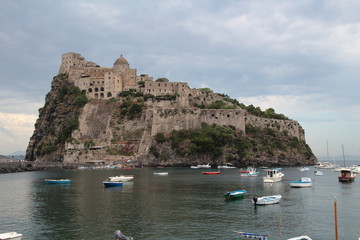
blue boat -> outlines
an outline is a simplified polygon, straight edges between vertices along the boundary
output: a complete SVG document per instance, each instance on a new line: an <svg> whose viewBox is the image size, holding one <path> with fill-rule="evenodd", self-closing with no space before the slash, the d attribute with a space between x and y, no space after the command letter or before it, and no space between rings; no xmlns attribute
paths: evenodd
<svg viewBox="0 0 360 240"><path fill-rule="evenodd" d="M46 179L43 181L47 184L68 184L72 182L70 179Z"/></svg>
<svg viewBox="0 0 360 240"><path fill-rule="evenodd" d="M110 187L123 186L123 182L119 181L104 181L103 183L105 187Z"/></svg>

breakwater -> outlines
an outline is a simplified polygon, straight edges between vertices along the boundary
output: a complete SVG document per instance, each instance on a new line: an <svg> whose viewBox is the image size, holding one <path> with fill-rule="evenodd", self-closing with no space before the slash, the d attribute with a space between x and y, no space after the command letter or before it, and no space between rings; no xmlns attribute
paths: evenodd
<svg viewBox="0 0 360 240"><path fill-rule="evenodd" d="M12 173L17 172L34 171L55 170L75 169L79 167L80 166L84 166L84 164L74 163L51 162L44 162L24 161L14 161L10 162L0 162L0 173Z"/></svg>

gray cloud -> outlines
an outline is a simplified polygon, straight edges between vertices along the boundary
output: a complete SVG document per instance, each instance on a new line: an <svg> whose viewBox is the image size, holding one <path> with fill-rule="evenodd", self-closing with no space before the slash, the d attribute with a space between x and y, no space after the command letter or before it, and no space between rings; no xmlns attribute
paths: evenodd
<svg viewBox="0 0 360 240"><path fill-rule="evenodd" d="M45 0L2 0L0 4L0 82L1 112L14 113L31 112L36 116L38 105L44 102L45 95L49 91L52 78L58 72L61 54L72 51L80 53L88 60L96 62L102 66L111 66L121 53L126 57L133 68L137 68L139 73L148 73L155 77L166 77L173 81L187 81L191 87L210 87L216 92L224 93L233 98L265 99L268 104L273 104L276 111L303 121L308 126L308 122L326 119L319 115L319 108L345 109L343 116L358 116L359 110L358 104L360 83L358 79L360 69L357 65L360 60L360 17L357 11L359 4L355 1L287 1L283 0L257 1L239 1L231 0L219 1L201 0L197 1L183 0L167 1L163 0L105 1L66 0L57 2ZM296 105L288 108L278 103L276 99L292 99L305 99L306 105L302 106L302 111L295 111ZM317 153L323 151L317 148L313 138L317 137L325 141L319 131L319 135L310 133L309 143ZM330 116L341 124L341 116ZM16 105L26 106L28 104L32 106L24 110ZM353 150L359 147L354 142ZM353 132L360 133L357 127ZM257 101L265 106L265 102ZM321 96L321 102L318 97L308 96Z"/></svg>

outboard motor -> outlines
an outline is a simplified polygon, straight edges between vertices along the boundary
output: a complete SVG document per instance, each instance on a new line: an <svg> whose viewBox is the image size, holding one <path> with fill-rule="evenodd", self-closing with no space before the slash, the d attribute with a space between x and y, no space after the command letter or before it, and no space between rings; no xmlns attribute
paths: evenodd
<svg viewBox="0 0 360 240"><path fill-rule="evenodd" d="M120 230L116 230L114 233L115 237L116 240L133 240L133 237L128 237L123 234L122 233Z"/></svg>
<svg viewBox="0 0 360 240"><path fill-rule="evenodd" d="M255 205L257 202L258 198L255 194L253 198L254 199L252 199Z"/></svg>

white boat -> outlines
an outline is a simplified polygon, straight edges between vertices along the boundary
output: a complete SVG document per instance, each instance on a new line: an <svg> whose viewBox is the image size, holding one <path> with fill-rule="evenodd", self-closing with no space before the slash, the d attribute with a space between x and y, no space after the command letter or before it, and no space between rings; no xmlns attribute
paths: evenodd
<svg viewBox="0 0 360 240"><path fill-rule="evenodd" d="M282 197L281 195L274 195L272 196L266 196L260 197L254 196L252 200L255 205L265 205L278 204Z"/></svg>
<svg viewBox="0 0 360 240"><path fill-rule="evenodd" d="M283 176L285 175L277 169L268 169L264 171L266 171L266 176L263 177L263 182L266 183L280 182L281 181Z"/></svg>
<svg viewBox="0 0 360 240"><path fill-rule="evenodd" d="M302 171L307 171L311 169L308 167L300 167L299 170Z"/></svg>
<svg viewBox="0 0 360 240"><path fill-rule="evenodd" d="M23 235L19 233L13 232L7 232L9 233L4 233L0 234L0 240L21 240L21 239Z"/></svg>
<svg viewBox="0 0 360 240"><path fill-rule="evenodd" d="M243 238L259 240L268 240L269 238L269 236L264 234L248 233L247 232L233 231L238 234L238 239Z"/></svg>
<svg viewBox="0 0 360 240"><path fill-rule="evenodd" d="M360 165L353 165L349 168L351 168L352 172L356 173L360 173Z"/></svg>
<svg viewBox="0 0 360 240"><path fill-rule="evenodd" d="M108 181L113 182L121 181L124 182L133 180L134 176L132 175L119 175L121 176L116 176L110 177L109 176Z"/></svg>
<svg viewBox="0 0 360 240"><path fill-rule="evenodd" d="M223 169L232 169L237 168L235 166L227 165L221 165L217 167L218 169L222 168Z"/></svg>
<svg viewBox="0 0 360 240"><path fill-rule="evenodd" d="M288 239L286 240L313 240L308 236L305 235L301 236Z"/></svg>
<svg viewBox="0 0 360 240"><path fill-rule="evenodd" d="M338 165L328 162L320 162L316 164L315 167L316 168L330 169L337 168L338 166Z"/></svg>
<svg viewBox="0 0 360 240"><path fill-rule="evenodd" d="M241 170L240 172L240 176L244 177L251 176L256 176L260 173L256 171L256 168L250 167L249 167L245 170Z"/></svg>
<svg viewBox="0 0 360 240"><path fill-rule="evenodd" d="M155 175L164 176L168 175L168 172L154 172L153 174Z"/></svg>
<svg viewBox="0 0 360 240"><path fill-rule="evenodd" d="M322 176L323 174L323 172L317 170L315 171L314 172L315 176Z"/></svg>
<svg viewBox="0 0 360 240"><path fill-rule="evenodd" d="M290 181L290 186L294 188L298 188L311 187L312 185L312 179L308 177L303 177L298 180L294 181Z"/></svg>
<svg viewBox="0 0 360 240"><path fill-rule="evenodd" d="M211 168L211 166L208 162L208 164L200 164L196 166L199 168Z"/></svg>

